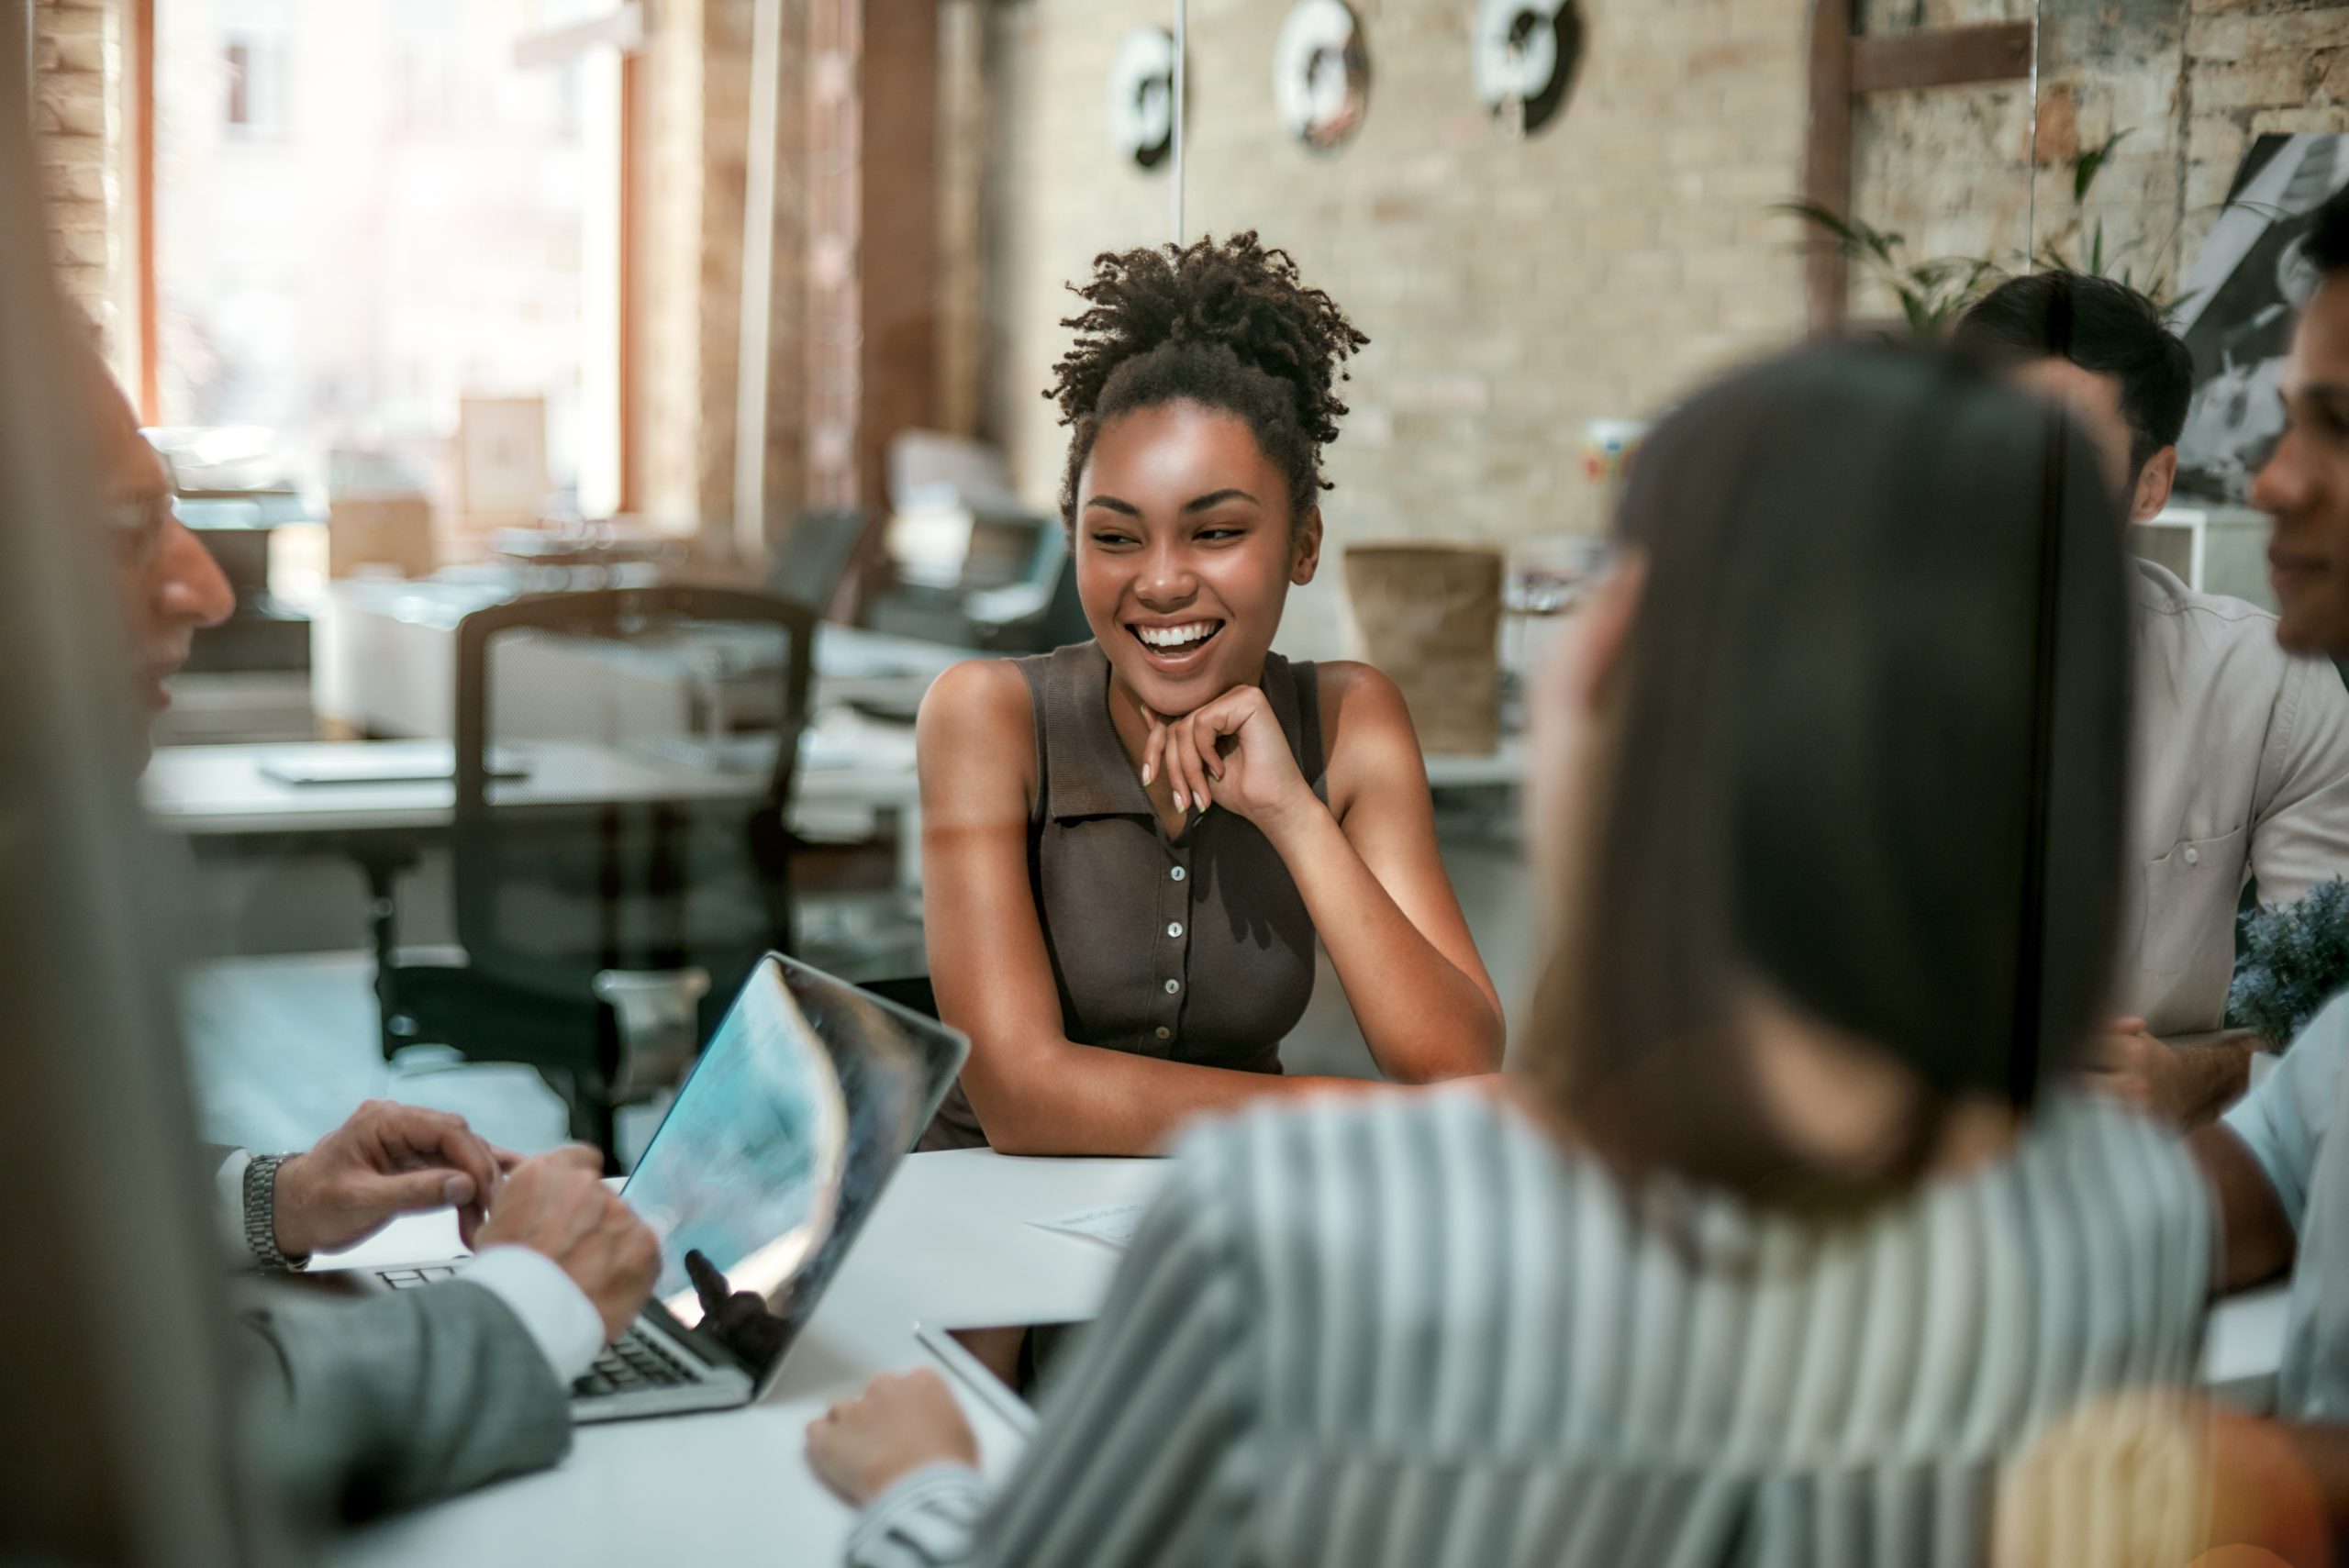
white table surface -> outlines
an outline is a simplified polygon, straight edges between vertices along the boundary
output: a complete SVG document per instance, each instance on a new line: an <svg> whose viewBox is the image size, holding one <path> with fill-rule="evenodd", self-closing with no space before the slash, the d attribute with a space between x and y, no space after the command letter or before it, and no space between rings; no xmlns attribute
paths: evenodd
<svg viewBox="0 0 2349 1568"><path fill-rule="evenodd" d="M293 834L445 828L453 815L454 782L446 779L294 785L262 771L273 761L368 755L394 758L417 751L445 753L448 743L434 740L187 746L158 749L141 782L148 806L164 824L193 837L246 834ZM722 771L645 751L573 741L517 741L500 748L518 756L529 769L526 777L494 784L500 806L569 805L604 801L698 800L754 797L765 785L764 775ZM893 734L890 727L866 725L850 740L807 748L795 779L795 806L856 805L911 810L918 801L910 734Z"/></svg>
<svg viewBox="0 0 2349 1568"><path fill-rule="evenodd" d="M1424 760L1430 784L1434 789L1486 786L1514 786L1522 784L1525 762L1525 743L1522 736L1505 737L1493 753L1480 755L1427 754Z"/></svg>
<svg viewBox="0 0 2349 1568"><path fill-rule="evenodd" d="M738 1411L582 1428L573 1455L561 1466L376 1525L340 1541L333 1557L341 1565L563 1563L565 1568L703 1562L749 1565L835 1564L852 1516L807 1469L803 1429L827 1407L878 1373L935 1363L913 1336L918 1323L969 1327L1080 1320L1096 1312L1122 1254L1093 1240L1042 1229L1027 1222L1150 1198L1164 1175L1163 1162L1018 1159L973 1151L910 1156L899 1171L763 1402ZM2285 1293L2278 1286L2221 1303L2211 1317L2203 1378L2220 1396L2257 1409L2266 1399L2281 1343ZM455 1251L453 1221L445 1214L403 1221L345 1258L378 1265L444 1258ZM989 1472L998 1473L1018 1452L1019 1439L975 1400L964 1398Z"/></svg>
<svg viewBox="0 0 2349 1568"><path fill-rule="evenodd" d="M972 1151L914 1155L904 1163L787 1359L768 1398L743 1410L584 1427L562 1465L384 1522L345 1538L332 1555L340 1564L563 1564L565 1568L702 1562L756 1567L836 1563L852 1516L810 1473L803 1455L805 1425L876 1373L936 1364L913 1336L918 1323L969 1327L1081 1320L1098 1309L1121 1253L1095 1240L1041 1229L1026 1221L1149 1198L1163 1175L1160 1161L1026 1160ZM445 1258L456 1251L453 1222L446 1214L403 1221L346 1258L377 1264ZM975 1400L964 1399L991 1471L1015 1456L1019 1440Z"/></svg>

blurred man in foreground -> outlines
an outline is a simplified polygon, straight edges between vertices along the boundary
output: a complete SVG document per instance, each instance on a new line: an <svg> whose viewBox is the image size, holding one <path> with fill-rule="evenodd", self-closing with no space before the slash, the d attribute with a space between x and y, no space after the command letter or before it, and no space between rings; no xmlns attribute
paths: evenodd
<svg viewBox="0 0 2349 1568"><path fill-rule="evenodd" d="M640 1312L658 1271L658 1248L649 1229L602 1183L600 1155L576 1147L526 1161L493 1147L451 1113L372 1101L307 1152L278 1156L222 1150L217 1177L225 1225L263 1271L293 1272L316 1253L352 1246L402 1213L455 1206L463 1240L480 1254L461 1280L397 1295L342 1301L285 1287L255 1285L239 1296L239 1324L266 1351L257 1394L265 1420L289 1431L288 1451L354 1515L423 1502L558 1461L571 1444L567 1386ZM130 408L91 348L77 370L100 456L104 525L136 651L139 695L150 717L169 706L165 682L185 661L195 631L225 618L234 601L218 566L175 515L170 473L140 435Z"/></svg>
<svg viewBox="0 0 2349 1568"><path fill-rule="evenodd" d="M2249 1031L2222 1029L2233 964L2236 907L2246 880L2255 876L2263 901L2290 902L2349 869L2349 691L2330 663L2278 647L2276 617L2243 601L2195 591L2158 563L2137 560L2131 578L2136 703L2118 1010L2126 1015L2102 1037L2094 1067L2184 1126L2204 1121L2243 1093L2254 1040ZM1958 346L2010 367L2015 380L2068 408L2095 439L2132 525L2153 519L2168 502L2193 382L2191 357L2150 300L2117 281L2056 272L2013 278L1969 309L1954 333Z"/></svg>
<svg viewBox="0 0 2349 1568"><path fill-rule="evenodd" d="M2349 996L2335 997L2289 1045L2277 1067L2218 1124L2198 1134L2195 1147L2219 1192L2223 1218L2222 1290L2243 1288L2290 1269L2292 1284L2277 1401L2281 1432L2319 1485L2336 1525L2349 1524L2349 1141L2327 1134L2341 1114L2342 1060L2349 1049ZM2271 578L2281 609L2276 634L2287 651L2349 658L2349 192L2321 208L2303 246L2322 281L2298 326L2279 389L2286 426L2278 445L2253 484L2253 500L2272 517Z"/></svg>

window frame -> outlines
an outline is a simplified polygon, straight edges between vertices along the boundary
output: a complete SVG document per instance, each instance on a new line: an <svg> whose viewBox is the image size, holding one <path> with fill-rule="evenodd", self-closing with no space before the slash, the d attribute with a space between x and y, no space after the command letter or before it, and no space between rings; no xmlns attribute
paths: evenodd
<svg viewBox="0 0 2349 1568"><path fill-rule="evenodd" d="M645 20L641 0L627 0L606 17L525 41L540 49L612 46L619 51L617 358L618 452L618 514L638 511L640 481L637 271L640 153ZM128 0L127 63L131 206L128 217L136 350L136 395L140 419L149 424L160 423L160 282L157 263L155 167L157 0Z"/></svg>

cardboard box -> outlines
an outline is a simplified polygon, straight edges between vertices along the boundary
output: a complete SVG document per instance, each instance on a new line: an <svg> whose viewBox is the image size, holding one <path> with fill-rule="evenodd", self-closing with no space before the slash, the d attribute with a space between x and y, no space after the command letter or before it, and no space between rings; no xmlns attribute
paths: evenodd
<svg viewBox="0 0 2349 1568"><path fill-rule="evenodd" d="M419 494L337 495L330 501L328 524L328 575L333 578L350 577L360 567L385 568L409 578L429 575L438 566L429 499Z"/></svg>

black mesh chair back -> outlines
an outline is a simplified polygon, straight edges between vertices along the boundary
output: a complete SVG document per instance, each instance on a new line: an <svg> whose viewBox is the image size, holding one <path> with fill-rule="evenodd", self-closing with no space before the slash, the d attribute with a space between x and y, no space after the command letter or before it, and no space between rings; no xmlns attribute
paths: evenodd
<svg viewBox="0 0 2349 1568"><path fill-rule="evenodd" d="M433 1040L476 1059L520 1061L539 1069L571 1106L573 1133L612 1152L611 1110L674 1083L762 953L792 947L789 806L809 704L815 616L767 595L685 584L532 595L475 612L458 627L451 884L462 965L396 963L385 971L386 1047Z"/></svg>
<svg viewBox="0 0 2349 1568"><path fill-rule="evenodd" d="M805 606L821 617L831 605L866 538L869 519L862 510L832 509L804 512L794 519L789 532L774 553L768 574L768 587L778 598Z"/></svg>

